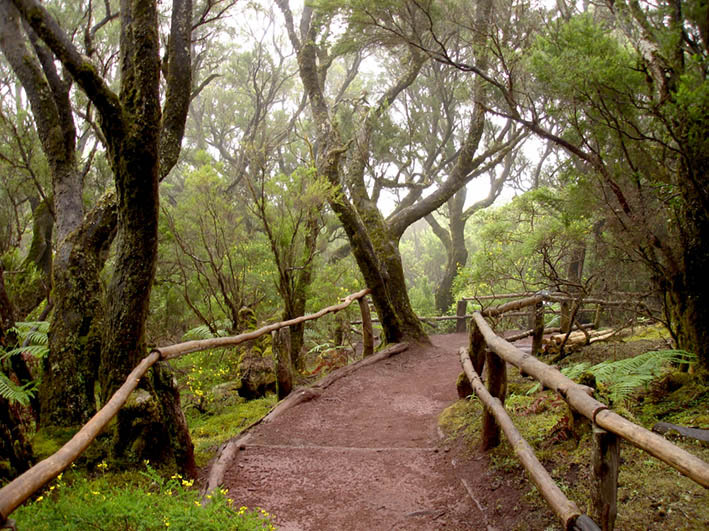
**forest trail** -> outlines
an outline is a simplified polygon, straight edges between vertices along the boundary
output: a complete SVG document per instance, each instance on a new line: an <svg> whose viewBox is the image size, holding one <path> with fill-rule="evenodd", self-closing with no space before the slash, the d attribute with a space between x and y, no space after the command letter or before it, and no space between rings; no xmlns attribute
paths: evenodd
<svg viewBox="0 0 709 531"><path fill-rule="evenodd" d="M228 468L223 482L235 504L261 508L274 515L276 526L284 531L315 530L493 530L511 528L524 517L525 505L520 499L518 479L492 477L487 468L487 456L465 457L462 448L442 438L438 425L438 415L457 399L455 380L461 371L457 351L468 342L466 334L431 336L433 346L413 345L402 353L358 370L332 384L317 398L297 405L269 423L257 425Z"/></svg>

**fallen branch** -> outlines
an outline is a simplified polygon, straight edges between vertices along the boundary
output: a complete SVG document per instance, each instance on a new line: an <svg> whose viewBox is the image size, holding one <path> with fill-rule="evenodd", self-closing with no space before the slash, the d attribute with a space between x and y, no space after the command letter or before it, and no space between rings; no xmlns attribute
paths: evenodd
<svg viewBox="0 0 709 531"><path fill-rule="evenodd" d="M680 436L705 442L709 442L709 430L686 427L666 422L658 422L653 426L652 431L663 435L670 432L677 432Z"/></svg>

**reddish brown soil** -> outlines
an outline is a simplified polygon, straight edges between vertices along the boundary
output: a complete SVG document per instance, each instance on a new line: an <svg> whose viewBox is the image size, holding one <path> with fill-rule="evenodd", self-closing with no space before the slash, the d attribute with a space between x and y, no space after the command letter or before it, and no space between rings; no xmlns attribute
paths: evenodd
<svg viewBox="0 0 709 531"><path fill-rule="evenodd" d="M262 508L274 515L276 525L282 530L501 530L524 526L526 507L520 499L519 477L505 477L489 472L485 456L469 458L456 442L443 439L438 428L438 415L457 398L455 382L460 371L457 350L467 342L464 333L432 337L432 347L412 346L406 351L342 378L323 391L320 397L294 407L270 423L256 426L248 442L228 469L223 482L235 504Z"/></svg>

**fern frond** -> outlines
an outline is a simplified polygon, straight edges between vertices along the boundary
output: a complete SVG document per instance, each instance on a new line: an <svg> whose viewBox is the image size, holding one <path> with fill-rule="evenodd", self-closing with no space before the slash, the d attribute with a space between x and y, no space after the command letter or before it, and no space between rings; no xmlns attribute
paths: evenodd
<svg viewBox="0 0 709 531"><path fill-rule="evenodd" d="M213 334L207 325L201 325L187 331L182 337L183 341L210 339L216 337L224 337L228 335L228 331L224 328L229 324L225 321L221 320L214 323L213 324L216 329L216 334Z"/></svg>
<svg viewBox="0 0 709 531"><path fill-rule="evenodd" d="M196 340L209 339L214 337L211 331L207 325L201 325L186 331L182 338L185 341Z"/></svg>
<svg viewBox="0 0 709 531"><path fill-rule="evenodd" d="M24 353L40 359L44 357L48 354L49 350L47 346L39 344L41 345L29 345L25 347L19 347L6 352L0 354L0 361L4 360L12 356L17 355Z"/></svg>
<svg viewBox="0 0 709 531"><path fill-rule="evenodd" d="M658 351L651 351L634 357L616 361L606 361L592 367L588 370L595 375L597 381L604 384L608 387L609 397L613 402L618 402L627 398L632 392L640 387L646 386L656 378L672 363L680 364L696 362L697 358L694 354L681 350L660 350Z"/></svg>
<svg viewBox="0 0 709 531"><path fill-rule="evenodd" d="M48 337L47 333L42 332L38 330L30 330L24 335L23 342L31 345L48 345Z"/></svg>
<svg viewBox="0 0 709 531"><path fill-rule="evenodd" d="M20 335L25 334L30 331L35 331L44 334L48 334L49 328L49 321L31 321L29 322L15 322L15 328Z"/></svg>
<svg viewBox="0 0 709 531"><path fill-rule="evenodd" d="M2 373L0 373L0 396L10 402L18 402L21 404L26 406L29 402L30 398L33 396L35 384L32 382L24 386L18 386Z"/></svg>

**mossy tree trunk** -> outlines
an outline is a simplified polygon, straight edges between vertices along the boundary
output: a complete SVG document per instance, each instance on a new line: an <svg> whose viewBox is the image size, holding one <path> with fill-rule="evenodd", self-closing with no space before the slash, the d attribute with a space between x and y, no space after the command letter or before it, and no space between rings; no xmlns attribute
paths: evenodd
<svg viewBox="0 0 709 531"><path fill-rule="evenodd" d="M498 161L518 142L522 134L513 134L493 153L475 157L485 126L485 112L482 105L473 102L469 127L455 160L455 166L437 189L424 197L421 186L412 186L393 213L385 219L377 207L378 194L387 184L368 174L374 134L383 123L388 110L401 94L415 82L428 59L416 46L410 46L401 60L400 75L371 106L366 104L355 109L356 126L349 141L344 139L338 123L331 118L336 114L326 97L325 84L327 69L332 63L329 50L316 43L326 42L319 32L328 26L319 23L319 13L309 5L303 10L300 25L295 25L288 0L278 0L277 4L284 15L289 38L297 54L300 77L308 97L316 130L317 170L340 192L330 200L330 205L344 227L353 254L367 285L372 291L372 299L383 329L386 342L396 342L404 340L427 341L427 337L410 304L399 251L399 240L408 226L439 208L477 175L475 168ZM492 2L484 2L477 7L477 15L481 25L489 20ZM375 180L374 187L368 186L366 177ZM484 86L476 89L476 98ZM486 34L482 25L481 36ZM396 15L406 16L403 12Z"/></svg>
<svg viewBox="0 0 709 531"><path fill-rule="evenodd" d="M34 459L31 445L25 435L25 431L18 413L17 407L4 398L0 397L0 480L15 477L30 467ZM14 309L5 289L4 278L4 269L0 263L0 347L5 350L9 350L17 346L17 338L15 334L9 331L15 326ZM8 466L3 466L3 461L7 462Z"/></svg>
<svg viewBox="0 0 709 531"><path fill-rule="evenodd" d="M502 150L504 157L502 163L502 169L497 176L494 171L490 171L490 190L486 197L465 208L467 192L466 188L462 188L447 200L448 228L443 227L431 213L424 217L445 248L447 259L443 276L436 288L435 301L437 309L443 314L448 313L454 302L452 290L454 280L460 268L465 266L468 257L468 253L465 242L465 227L468 220L477 212L492 205L499 195L504 185L511 176L516 156L514 151ZM475 164L471 164L470 171L474 172ZM502 144L503 136L499 136L498 141ZM513 131L512 137L516 136ZM482 164L483 160L477 163ZM497 167L496 163L493 168Z"/></svg>
<svg viewBox="0 0 709 531"><path fill-rule="evenodd" d="M42 267L45 272L52 267L53 289L52 299L56 308L50 327L50 352L44 361L44 374L40 391L40 422L44 424L71 426L84 423L95 410L94 392L95 368L98 357L97 345L87 340L94 316L100 312L100 301L98 251L105 245L103 240L113 231L98 229L95 218L77 234L83 218L82 179L76 163L76 133L70 98L71 83L59 76L51 53L31 30L23 31L18 11L8 0L0 3L0 47L27 94L34 115L37 132L50 169L53 195L50 202L42 201L34 210L34 235L28 258ZM57 253L52 262L51 233L56 226ZM91 245L85 248L86 239Z"/></svg>
<svg viewBox="0 0 709 531"><path fill-rule="evenodd" d="M99 376L101 401L106 401L145 354L145 325L157 254L158 198L158 182L177 161L191 92L191 58L192 0L175 0L172 4L172 18L167 53L165 112L161 110L160 95L161 62L156 0L122 0L120 8L120 94L115 94L86 57L79 53L53 17L36 0L15 0L15 4L26 21L51 50L92 102L98 113L116 186L117 244L115 266L106 297ZM170 461L189 473L194 471L192 448L179 405L179 396L173 378L165 376L165 368L157 368L141 382L136 394L136 402L146 404L142 397L147 393L149 405L127 425L119 420L116 433L116 455L139 461L148 453L155 459ZM159 441L145 438L157 434Z"/></svg>
<svg viewBox="0 0 709 531"><path fill-rule="evenodd" d="M698 356L700 370L704 379L709 381L709 306L706 302L709 298L709 289L707 288L706 275L709 270L709 253L707 253L706 243L709 239L709 218L701 213L696 211L691 214L692 236L685 239L681 266L674 270L667 270L656 280L665 294L665 306L671 327L671 332L678 348L693 352ZM685 227L689 227L690 219Z"/></svg>
<svg viewBox="0 0 709 531"><path fill-rule="evenodd" d="M96 411L95 387L102 345L101 337L103 324L104 308L103 290L100 277L116 229L117 219L115 198L108 194L87 216L79 228L69 235L63 245L69 252L68 256L62 256L55 261L53 297L55 308L49 331L49 355L44 359L42 385L40 389L40 421L42 426L76 426L85 423Z"/></svg>

